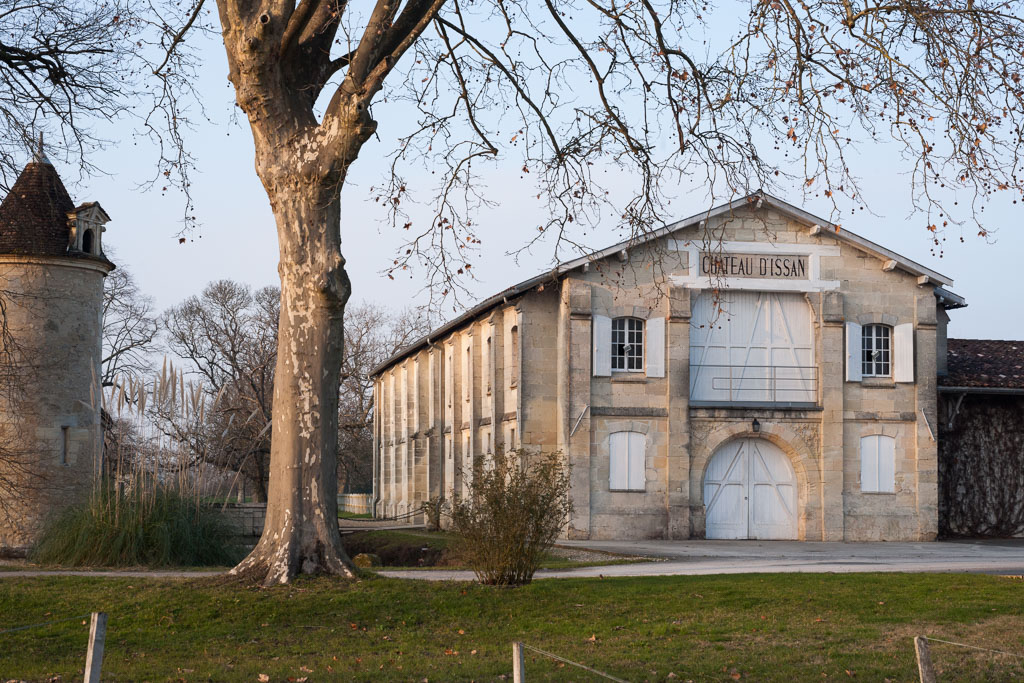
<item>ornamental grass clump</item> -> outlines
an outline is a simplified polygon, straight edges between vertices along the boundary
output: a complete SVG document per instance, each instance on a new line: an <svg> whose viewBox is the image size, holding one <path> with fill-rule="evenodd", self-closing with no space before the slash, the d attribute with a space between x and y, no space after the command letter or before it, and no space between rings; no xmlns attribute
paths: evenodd
<svg viewBox="0 0 1024 683"><path fill-rule="evenodd" d="M31 556L34 562L66 566L101 566L114 567L137 566L224 566L234 564L241 556L232 543L232 532L215 510L192 497L183 495L173 487L159 484L151 487L139 487L126 491L107 486L96 492L87 501L67 509L51 521L44 530Z"/></svg>
<svg viewBox="0 0 1024 683"><path fill-rule="evenodd" d="M233 566L244 554L238 544L237 532L210 502L206 448L211 447L205 423L208 407L201 384L187 382L183 371L165 361L162 372L149 382L133 376L117 377L110 388L93 385L94 407L103 409L106 446L90 496L50 519L29 556L37 563L67 566ZM210 404L210 412L215 409L223 390ZM102 403L95 406L97 394Z"/></svg>
<svg viewBox="0 0 1024 683"><path fill-rule="evenodd" d="M546 551L551 547L568 520L572 507L569 497L569 474L559 453L530 454L521 449L476 459L472 471L463 475L469 480L467 495L451 503L449 509L452 530L456 536L453 549L472 569L481 583L492 585L522 585L530 582Z"/></svg>

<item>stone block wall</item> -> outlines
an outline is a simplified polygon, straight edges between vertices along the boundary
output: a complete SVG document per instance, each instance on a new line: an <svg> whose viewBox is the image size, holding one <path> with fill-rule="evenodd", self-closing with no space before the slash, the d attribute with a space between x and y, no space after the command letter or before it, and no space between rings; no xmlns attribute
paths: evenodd
<svg viewBox="0 0 1024 683"><path fill-rule="evenodd" d="M101 334L102 287L107 266L88 260L2 255L0 259L0 275L5 289L18 295L7 297L6 322L18 346L0 397L0 478L5 479L0 507L0 547L24 547L32 544L45 521L68 505L86 498L96 483L101 464L102 440L98 386Z"/></svg>

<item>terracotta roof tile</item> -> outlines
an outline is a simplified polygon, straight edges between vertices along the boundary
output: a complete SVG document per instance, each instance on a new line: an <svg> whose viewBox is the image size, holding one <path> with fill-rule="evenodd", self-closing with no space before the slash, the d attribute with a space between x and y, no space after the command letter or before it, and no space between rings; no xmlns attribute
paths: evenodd
<svg viewBox="0 0 1024 683"><path fill-rule="evenodd" d="M57 256L66 256L70 235L67 213L74 210L74 204L53 166L47 162L33 161L27 165L0 206L0 253Z"/></svg>
<svg viewBox="0 0 1024 683"><path fill-rule="evenodd" d="M948 375L939 377L939 386L1000 388L1024 388L1024 341L948 339Z"/></svg>

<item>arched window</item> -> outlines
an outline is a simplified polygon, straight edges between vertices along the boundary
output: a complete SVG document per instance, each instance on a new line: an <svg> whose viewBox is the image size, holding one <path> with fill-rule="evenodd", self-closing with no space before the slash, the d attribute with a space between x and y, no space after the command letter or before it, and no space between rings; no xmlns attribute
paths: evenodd
<svg viewBox="0 0 1024 683"><path fill-rule="evenodd" d="M862 377L888 377L892 376L891 363L891 337L892 327L882 324L863 325L862 332Z"/></svg>
<svg viewBox="0 0 1024 683"><path fill-rule="evenodd" d="M611 355L611 370L644 372L644 320L628 317L622 317L611 320L611 334L612 338Z"/></svg>
<svg viewBox="0 0 1024 683"><path fill-rule="evenodd" d="M609 440L609 486L610 490L639 491L645 490L646 468L645 458L646 438L643 433L628 431L610 433Z"/></svg>
<svg viewBox="0 0 1024 683"><path fill-rule="evenodd" d="M94 234L92 229L86 229L83 234L82 241L82 252L93 254Z"/></svg>
<svg viewBox="0 0 1024 683"><path fill-rule="evenodd" d="M895 492L895 438L879 434L863 436L860 441L861 473L861 492L890 493Z"/></svg>

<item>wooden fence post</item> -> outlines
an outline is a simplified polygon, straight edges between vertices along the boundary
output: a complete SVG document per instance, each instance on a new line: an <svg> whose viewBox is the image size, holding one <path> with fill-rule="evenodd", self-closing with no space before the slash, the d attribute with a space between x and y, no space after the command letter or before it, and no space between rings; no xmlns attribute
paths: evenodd
<svg viewBox="0 0 1024 683"><path fill-rule="evenodd" d="M914 640L916 655L919 671L920 683L937 683L937 678L931 660L927 638L922 636L916 636Z"/></svg>
<svg viewBox="0 0 1024 683"><path fill-rule="evenodd" d="M524 664L525 664L523 644L517 641L512 643L513 657L513 683L524 683Z"/></svg>
<svg viewBox="0 0 1024 683"><path fill-rule="evenodd" d="M100 678L104 648L107 619L107 614L102 612L94 612L91 616L91 621L84 682L89 683L100 683Z"/></svg>

